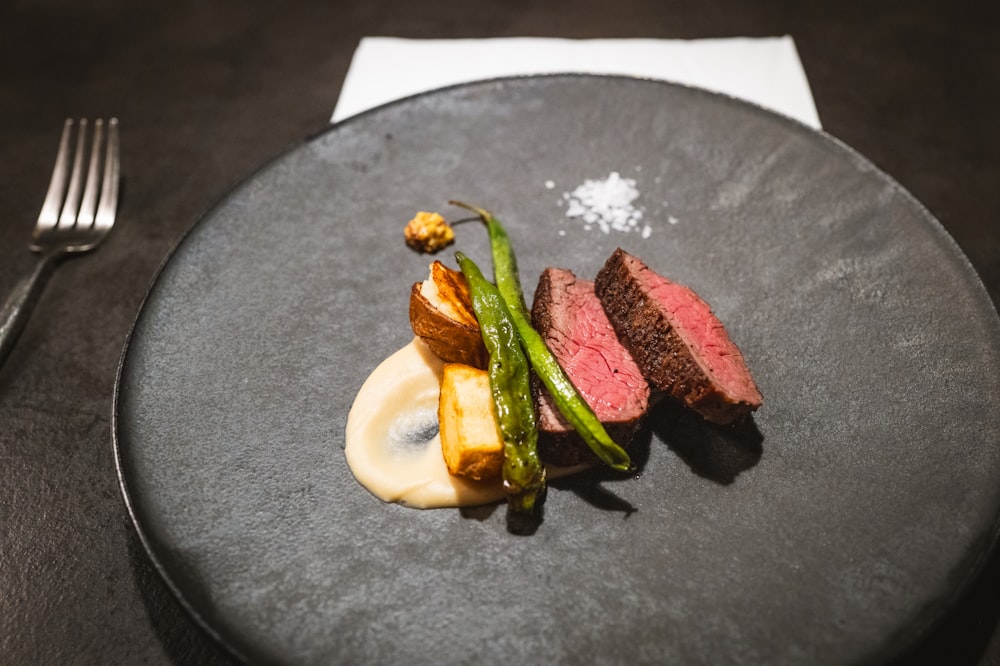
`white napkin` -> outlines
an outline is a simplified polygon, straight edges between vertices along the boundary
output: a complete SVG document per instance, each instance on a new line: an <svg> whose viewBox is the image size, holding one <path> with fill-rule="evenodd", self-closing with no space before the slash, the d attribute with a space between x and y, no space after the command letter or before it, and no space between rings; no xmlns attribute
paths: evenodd
<svg viewBox="0 0 1000 666"><path fill-rule="evenodd" d="M696 86L742 98L819 128L820 120L792 37L785 36L765 38L730 38L686 40L624 39L573 40L546 38L510 38L439 40L417 40L382 37L364 37L356 50L331 120L335 122L386 102L447 85L504 76L557 73L617 74L666 80Z"/></svg>

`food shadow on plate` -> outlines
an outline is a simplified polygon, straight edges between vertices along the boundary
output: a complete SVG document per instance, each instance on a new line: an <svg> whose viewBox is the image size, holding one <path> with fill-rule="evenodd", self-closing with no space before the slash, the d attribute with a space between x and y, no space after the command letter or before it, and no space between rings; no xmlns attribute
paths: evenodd
<svg viewBox="0 0 1000 666"><path fill-rule="evenodd" d="M617 472L606 467L594 467L573 475L552 480L548 485L557 489L571 492L598 510L620 513L625 519L638 510L632 503L615 493L609 486L642 475L649 459L654 438L673 452L697 475L720 485L731 485L740 474L755 467L762 457L764 437L751 415L737 424L725 426L708 422L696 413L671 400L661 400L650 410L642 427L635 436L628 449L635 470L628 473ZM544 520L544 500L534 516L526 516L507 513L507 527L512 534L532 535ZM462 517L483 521L490 518L501 504L484 505L460 509Z"/></svg>
<svg viewBox="0 0 1000 666"><path fill-rule="evenodd" d="M535 511L530 514L523 514L513 511L506 502L497 502L490 504L459 508L460 515L464 518L482 522L491 518L497 510L503 507L506 512L505 520L508 532L518 536L532 536L544 521L545 501L545 493L536 502Z"/></svg>
<svg viewBox="0 0 1000 666"><path fill-rule="evenodd" d="M637 510L631 503L612 492L606 484L639 476L643 473L649 458L654 439L668 447L697 475L721 485L731 485L740 474L754 467L762 457L764 437L751 416L737 424L725 426L708 422L699 415L671 400L662 400L651 409L641 429L636 435L628 449L634 465L634 472L623 474L600 466L582 473L554 481L550 485L573 492L593 506L602 510L621 512L627 517Z"/></svg>
<svg viewBox="0 0 1000 666"><path fill-rule="evenodd" d="M699 415L670 400L663 400L650 413L645 425L697 475L722 485L731 485L740 474L754 467L762 458L764 437L751 415L736 424L728 425L715 424L705 420Z"/></svg>

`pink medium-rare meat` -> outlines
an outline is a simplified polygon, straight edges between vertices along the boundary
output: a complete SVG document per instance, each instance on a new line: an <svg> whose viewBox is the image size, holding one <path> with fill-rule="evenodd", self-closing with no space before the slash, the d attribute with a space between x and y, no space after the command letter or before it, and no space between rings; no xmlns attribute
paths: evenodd
<svg viewBox="0 0 1000 666"><path fill-rule="evenodd" d="M650 388L632 357L619 341L594 291L594 282L578 279L568 269L548 268L541 274L532 309L532 322L571 381L617 443L627 445L648 408ZM554 464L571 465L590 459L592 455L586 445L556 408L549 393L536 378L534 388L539 409L540 453L543 459Z"/></svg>
<svg viewBox="0 0 1000 666"><path fill-rule="evenodd" d="M629 349L645 376L653 386L694 409L711 422L726 424L739 420L762 404L762 397L752 378L743 356L709 306L689 288L672 282L656 273L640 260L619 248L611 256L595 278L595 290L620 340Z"/></svg>

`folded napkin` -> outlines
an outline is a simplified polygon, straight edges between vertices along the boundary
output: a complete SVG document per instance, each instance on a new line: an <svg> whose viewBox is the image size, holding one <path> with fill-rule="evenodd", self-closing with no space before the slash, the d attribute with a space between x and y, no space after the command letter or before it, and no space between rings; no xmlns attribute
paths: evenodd
<svg viewBox="0 0 1000 666"><path fill-rule="evenodd" d="M820 128L819 117L792 37L732 38L689 40L620 39L573 40L546 38L510 38L439 40L417 40L381 37L365 37L356 49L331 121L338 121L386 102L447 85L505 76L558 73L616 74L666 80L696 86L742 98L794 118L812 127Z"/></svg>

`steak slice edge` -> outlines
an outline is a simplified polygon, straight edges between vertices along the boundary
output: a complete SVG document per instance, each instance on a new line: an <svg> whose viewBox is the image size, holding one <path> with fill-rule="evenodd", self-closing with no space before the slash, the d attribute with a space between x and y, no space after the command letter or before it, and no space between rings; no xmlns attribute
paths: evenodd
<svg viewBox="0 0 1000 666"><path fill-rule="evenodd" d="M649 406L650 387L632 356L619 340L594 291L594 282L576 278L572 272L558 268L548 268L541 274L532 309L532 323L547 344L568 377L617 443L626 447L638 427ZM536 377L533 386L539 413L539 451L544 461L559 465L573 465L597 459L558 410L550 394Z"/></svg>
<svg viewBox="0 0 1000 666"><path fill-rule="evenodd" d="M656 273L637 258L618 247L595 278L595 291L618 337L635 359L645 376L653 386L695 410L712 423L728 424L739 420L762 405L762 397L750 373L743 356L709 306L689 288L675 283Z"/></svg>

